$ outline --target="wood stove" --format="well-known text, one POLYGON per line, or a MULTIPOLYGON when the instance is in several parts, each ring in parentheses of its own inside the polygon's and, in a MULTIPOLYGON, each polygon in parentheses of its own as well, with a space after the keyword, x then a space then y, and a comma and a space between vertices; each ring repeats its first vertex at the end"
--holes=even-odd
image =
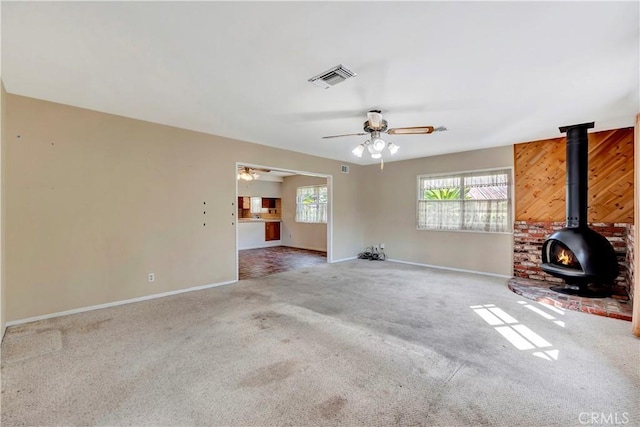
POLYGON ((551 234, 542 247, 542 270, 554 276, 564 279, 567 285, 563 287, 551 287, 552 290, 563 293, 592 297, 603 297, 611 294, 611 284, 618 275, 618 267, 617 258, 612 245, 605 237, 587 226, 588 161, 588 137, 587 130, 594 127, 594 122, 560 127, 560 132, 567 134, 566 151, 566 227, 551 234))

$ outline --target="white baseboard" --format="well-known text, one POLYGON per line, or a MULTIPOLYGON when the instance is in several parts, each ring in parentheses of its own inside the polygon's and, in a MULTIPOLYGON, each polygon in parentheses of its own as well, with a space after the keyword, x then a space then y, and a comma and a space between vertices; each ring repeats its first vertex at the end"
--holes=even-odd
POLYGON ((281 242, 280 240, 278 241, 272 241, 268 243, 266 243, 255 245, 244 247, 238 247, 238 250, 245 250, 252 249, 265 248, 270 247, 281 246, 281 242))
POLYGON ((154 294, 144 296, 125 300, 118 301, 80 308, 38 316, 11 321, 6 322, 4 329, 10 326, 18 325, 42 320, 74 314, 106 308, 133 303, 169 296, 221 286, 237 283, 237 279, 231 281, 221 282, 200 286, 154 294))
POLYGON ((399 263, 419 266, 432 268, 445 270, 459 272, 491 276, 493 277, 508 278, 514 277, 510 275, 505 275, 493 273, 484 272, 472 270, 462 269, 449 267, 434 265, 412 262, 394 259, 387 259, 387 261, 399 263))
POLYGON ((357 256, 353 256, 353 257, 344 258, 336 260, 332 260, 331 263, 335 263, 347 261, 357 259, 357 256))

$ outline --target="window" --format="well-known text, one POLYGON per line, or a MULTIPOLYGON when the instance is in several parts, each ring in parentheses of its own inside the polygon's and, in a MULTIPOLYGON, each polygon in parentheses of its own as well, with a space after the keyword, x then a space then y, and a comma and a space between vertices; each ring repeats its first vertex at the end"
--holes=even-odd
POLYGON ((511 211, 511 173, 510 169, 475 172, 465 172, 444 176, 418 176, 418 188, 417 228, 427 230, 463 230, 493 232, 510 232, 512 228, 511 211))
POLYGON ((297 188, 296 207, 296 222, 311 223, 327 223, 327 185, 318 185, 316 186, 306 186, 297 188))
POLYGON ((262 197, 251 197, 250 200, 250 213, 255 214, 260 214, 262 211, 262 197))

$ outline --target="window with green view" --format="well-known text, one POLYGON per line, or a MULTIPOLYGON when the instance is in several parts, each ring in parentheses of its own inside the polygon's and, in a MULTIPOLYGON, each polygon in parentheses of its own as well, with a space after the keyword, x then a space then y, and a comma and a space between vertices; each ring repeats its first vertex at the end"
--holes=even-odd
POLYGON ((417 228, 425 230, 461 230, 495 232, 508 232, 512 231, 511 171, 507 169, 476 172, 465 172, 443 176, 434 176, 424 175, 418 177, 417 228))
POLYGON ((327 185, 316 185, 314 186, 297 187, 296 206, 296 222, 311 223, 327 223, 327 185))

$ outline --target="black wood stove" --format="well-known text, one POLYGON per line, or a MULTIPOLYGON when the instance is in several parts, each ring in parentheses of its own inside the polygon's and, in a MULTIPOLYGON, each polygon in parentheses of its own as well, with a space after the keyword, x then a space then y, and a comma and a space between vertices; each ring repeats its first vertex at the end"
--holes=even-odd
POLYGON ((567 285, 563 287, 551 287, 552 290, 563 293, 591 297, 603 297, 611 295, 611 284, 618 275, 618 267, 617 258, 612 245, 605 237, 587 226, 588 163, 588 137, 587 130, 594 127, 594 122, 560 127, 560 132, 567 134, 566 149, 566 227, 551 234, 542 247, 542 270, 554 276, 564 279, 567 285))

